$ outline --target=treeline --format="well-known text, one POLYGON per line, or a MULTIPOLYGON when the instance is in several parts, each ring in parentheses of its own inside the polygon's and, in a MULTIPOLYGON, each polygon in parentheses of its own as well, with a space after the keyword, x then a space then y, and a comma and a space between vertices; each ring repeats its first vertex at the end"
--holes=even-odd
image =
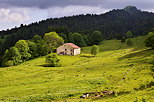
POLYGON ((62 34, 59 36, 62 36, 66 42, 70 41, 69 37, 72 33, 77 32, 81 34, 84 40, 87 45, 91 45, 93 44, 86 40, 86 39, 92 35, 94 31, 100 31, 104 39, 111 39, 115 38, 118 39, 122 39, 125 34, 127 31, 131 31, 133 35, 131 36, 146 35, 154 26, 154 13, 144 12, 137 9, 136 7, 132 6, 128 6, 127 8, 121 9, 113 10, 107 13, 98 15, 94 14, 80 15, 67 17, 57 18, 52 18, 38 22, 33 23, 28 25, 24 25, 22 24, 18 29, 17 27, 10 30, 2 31, 0 33, 0 51, 1 55, 7 49, 8 49, 15 44, 18 40, 23 39, 27 40, 33 38, 33 36, 37 34, 38 35, 43 36, 46 32, 53 31, 57 32, 58 34, 62 34))
POLYGON ((87 46, 87 44, 93 44, 91 45, 98 44, 103 40, 103 39, 102 35, 100 31, 95 31, 89 36, 87 35, 86 37, 84 34, 84 36, 78 33, 70 33, 68 37, 64 34, 62 33, 50 32, 50 26, 49 28, 43 37, 39 36, 40 35, 35 35, 32 39, 26 40, 20 40, 16 42, 14 46, 9 48, 9 49, 5 51, 4 55, 0 58, 1 61, 0 65, 3 67, 18 65, 19 64, 30 59, 36 58, 36 57, 40 56, 44 56, 50 53, 55 51, 57 47, 58 47, 64 43, 65 42, 64 39, 81 47, 87 46))
POLYGON ((64 41, 62 37, 58 36, 59 35, 55 32, 49 32, 51 33, 46 33, 43 37, 43 38, 40 36, 39 35, 35 35, 31 40, 20 40, 17 42, 16 43, 13 47, 9 48, 9 50, 6 50, 4 55, 1 59, 1 66, 4 67, 12 66, 20 64, 25 61, 30 60, 28 59, 32 59, 39 56, 43 56, 48 54, 52 52, 59 46, 64 43, 64 41))

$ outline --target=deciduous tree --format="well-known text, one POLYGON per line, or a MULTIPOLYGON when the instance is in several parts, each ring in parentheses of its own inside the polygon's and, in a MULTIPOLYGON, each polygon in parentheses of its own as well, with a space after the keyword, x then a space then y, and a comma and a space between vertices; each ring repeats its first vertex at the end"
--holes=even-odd
POLYGON ((71 37, 72 41, 72 43, 73 43, 81 47, 82 47, 86 46, 85 42, 82 36, 80 35, 82 34, 77 33, 73 33, 71 37))
POLYGON ((23 61, 28 60, 31 56, 29 52, 28 54, 29 49, 28 42, 27 44, 26 40, 18 40, 20 41, 16 42, 15 47, 19 50, 21 57, 21 58, 23 61))
POLYGON ((8 66, 17 65, 21 63, 22 62, 21 57, 19 50, 15 47, 11 47, 8 51, 7 49, 3 57, 2 67, 3 66, 8 66))
POLYGON ((57 55, 58 54, 52 53, 50 55, 49 53, 46 57, 46 62, 47 62, 49 66, 54 67, 61 66, 60 60, 57 55))
POLYGON ((98 45, 103 39, 102 35, 100 31, 95 31, 90 35, 91 37, 91 43, 94 44, 98 45))
POLYGON ((49 32, 51 33, 46 33, 44 36, 44 40, 47 45, 47 47, 49 51, 49 53, 52 52, 58 47, 64 43, 64 42, 63 38, 59 36, 56 32, 49 32))
POLYGON ((146 48, 147 47, 152 47, 150 48, 154 49, 154 32, 149 32, 145 41, 146 48))
POLYGON ((94 45, 91 50, 91 54, 95 56, 99 53, 99 47, 96 45, 94 45))

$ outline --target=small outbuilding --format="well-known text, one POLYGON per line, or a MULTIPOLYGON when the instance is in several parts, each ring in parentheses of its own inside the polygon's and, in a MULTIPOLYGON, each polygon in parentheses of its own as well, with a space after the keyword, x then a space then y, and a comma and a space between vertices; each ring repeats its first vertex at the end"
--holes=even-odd
POLYGON ((81 53, 81 48, 76 45, 72 43, 66 43, 61 46, 57 48, 57 54, 60 55, 77 55, 81 53))

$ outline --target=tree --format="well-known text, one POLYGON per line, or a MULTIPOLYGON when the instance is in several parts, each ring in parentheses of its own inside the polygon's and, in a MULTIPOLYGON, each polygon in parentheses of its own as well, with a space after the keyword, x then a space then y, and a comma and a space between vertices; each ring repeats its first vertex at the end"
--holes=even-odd
POLYGON ((94 45, 91 50, 91 54, 95 56, 97 55, 98 52, 99 54, 99 47, 96 45, 94 45))
POLYGON ((17 48, 16 47, 12 47, 8 50, 6 50, 6 51, 2 59, 3 59, 2 64, 2 66, 8 66, 17 65, 21 63, 22 62, 20 53, 19 52, 17 48))
POLYGON ((58 47, 64 43, 64 42, 63 38, 59 36, 56 32, 49 32, 51 33, 46 33, 44 36, 44 40, 47 45, 47 50, 48 48, 49 53, 52 52, 58 47))
POLYGON ((64 42, 68 42, 67 35, 63 33, 59 33, 59 36, 63 38, 64 40, 64 42))
POLYGON ((148 47, 152 47, 150 48, 154 49, 154 32, 149 32, 145 41, 145 46, 148 47))
POLYGON ((32 41, 36 43, 36 44, 39 43, 41 43, 39 42, 43 40, 41 36, 37 35, 35 35, 32 39, 32 41))
POLYGON ((131 39, 127 39, 126 42, 126 43, 128 46, 132 46, 133 45, 133 41, 132 43, 131 39))
POLYGON ((132 33, 133 32, 129 31, 126 33, 126 37, 127 39, 132 38, 132 33))
POLYGON ((43 56, 48 54, 49 53, 47 43, 43 40, 41 36, 37 35, 35 35, 32 39, 33 42, 37 45, 37 49, 40 49, 38 50, 37 51, 39 55, 39 56, 43 56))
POLYGON ((37 45, 33 42, 31 41, 26 41, 28 42, 29 50, 28 52, 31 54, 31 58, 34 58, 39 56, 38 51, 37 45))
POLYGON ((26 40, 18 40, 20 41, 16 42, 15 47, 19 50, 21 57, 21 58, 23 61, 28 60, 31 56, 29 52, 28 54, 29 49, 28 42, 27 44, 26 40))
POLYGON ((124 37, 121 38, 121 43, 125 43, 126 42, 126 38, 124 37))
POLYGON ((80 35, 82 34, 77 33, 73 33, 71 36, 72 41, 71 42, 81 47, 82 47, 86 46, 85 42, 82 36, 80 35))
POLYGON ((48 65, 52 67, 56 67, 61 66, 60 60, 57 55, 58 54, 52 53, 50 55, 49 53, 46 57, 46 61, 48 64, 48 65))
POLYGON ((102 35, 100 31, 94 31, 91 35, 91 40, 92 46, 94 44, 98 45, 103 39, 102 35))
POLYGON ((46 33, 52 32, 55 31, 54 27, 50 26, 49 26, 46 31, 46 33))

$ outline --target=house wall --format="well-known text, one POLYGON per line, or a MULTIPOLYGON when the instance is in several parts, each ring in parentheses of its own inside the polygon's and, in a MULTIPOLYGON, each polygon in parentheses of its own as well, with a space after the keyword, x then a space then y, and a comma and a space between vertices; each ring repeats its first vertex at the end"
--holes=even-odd
POLYGON ((57 54, 63 54, 61 53, 68 55, 74 55, 73 48, 65 44, 57 48, 57 54))
POLYGON ((78 49, 74 49, 74 55, 80 54, 81 52, 80 48, 78 49))
POLYGON ((62 54, 71 55, 75 55, 80 54, 80 48, 78 49, 74 49, 68 45, 66 44, 63 45, 57 48, 57 54, 61 55, 59 54, 64 55, 62 54), (65 49, 66 49, 66 50, 65 51, 65 49))

